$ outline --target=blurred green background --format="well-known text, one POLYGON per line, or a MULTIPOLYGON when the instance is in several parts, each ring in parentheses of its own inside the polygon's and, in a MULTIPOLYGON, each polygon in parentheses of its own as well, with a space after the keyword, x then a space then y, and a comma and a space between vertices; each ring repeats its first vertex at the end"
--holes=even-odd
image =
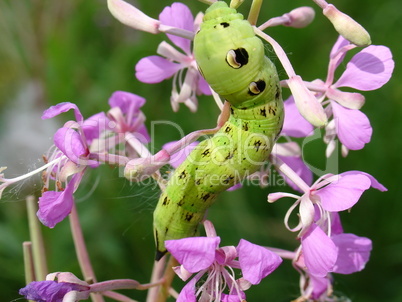
MULTIPOLYGON (((155 54, 157 46, 165 37, 135 31, 121 25, 108 13, 106 1, 94 0, 53 1, 49 0, 0 0, 0 166, 8 166, 6 177, 14 177, 41 165, 41 156, 52 144, 52 134, 73 115, 66 114, 52 121, 42 121, 40 117, 43 110, 51 105, 65 101, 75 102, 86 117, 98 112, 108 110, 107 100, 114 90, 130 91, 146 98, 147 102, 143 109, 149 126, 152 121, 169 120, 179 124, 186 133, 197 129, 214 127, 219 112, 210 97, 199 97, 199 110, 193 114, 183 105, 177 114, 172 112, 169 99, 171 81, 153 85, 142 84, 134 78, 134 66, 141 57, 155 54)), ((390 82, 378 91, 364 93, 367 101, 362 111, 369 117, 374 130, 371 142, 362 151, 352 151, 347 158, 339 158, 339 171, 360 170, 370 173, 388 188, 388 192, 382 193, 372 189, 366 192, 350 213, 341 213, 345 231, 372 238, 374 250, 365 271, 351 275, 335 275, 335 290, 355 301, 402 301, 402 238, 401 231, 402 203, 398 200, 402 194, 401 182, 402 84, 400 71, 402 24, 401 20, 402 2, 398 0, 335 0, 333 4, 362 24, 370 32, 373 44, 390 46, 396 63, 394 75, 390 82)), ((144 283, 148 282, 154 253, 152 230, 152 212, 160 193, 153 184, 132 185, 122 177, 118 168, 104 166, 89 173, 75 195, 90 255, 99 281, 116 278, 132 278, 144 283)), ((224 245, 237 245, 239 239, 244 238, 254 243, 292 249, 298 245, 293 235, 284 228, 282 220, 291 201, 284 201, 271 205, 266 204, 266 195, 282 187, 249 187, 233 192, 225 192, 208 215, 215 225, 224 245)), ((331 25, 321 14, 318 8, 307 0, 283 1, 265 0, 260 22, 289 11, 297 6, 308 5, 313 6, 317 14, 315 22, 305 29, 275 28, 266 31, 279 42, 288 54, 297 72, 307 80, 325 78, 329 52, 338 35, 331 25)), ((0 301, 10 301, 19 298, 18 289, 24 286, 24 274, 21 243, 29 239, 24 199, 26 194, 40 194, 40 176, 6 190, 0 203, 0 301)), ((247 292, 248 301, 289 301, 299 296, 298 275, 286 261, 274 274, 247 292)), ((70 271, 81 277, 77 263, 67 220, 52 229, 43 228, 50 271, 70 271)), ((307 159, 317 167, 325 168, 324 145, 319 139, 306 146, 307 159)), ((177 131, 168 127, 156 127, 153 150, 157 151, 166 142, 179 138, 177 131)), ((172 2, 138 0, 136 5, 149 15, 156 18, 162 9, 172 2)), ((194 13, 205 10, 205 5, 194 0, 186 2, 194 13)), ((133 299, 144 301, 145 292, 125 291, 133 299)), ((284 71, 278 66, 280 74, 284 78, 284 71)), ((178 290, 183 283, 176 282, 178 290)), ((247 2, 242 9, 247 12, 247 2)))

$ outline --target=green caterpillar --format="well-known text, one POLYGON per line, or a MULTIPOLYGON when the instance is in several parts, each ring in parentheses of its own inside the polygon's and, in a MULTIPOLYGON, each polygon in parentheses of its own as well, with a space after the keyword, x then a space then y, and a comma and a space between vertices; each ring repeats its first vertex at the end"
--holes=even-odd
POLYGON ((154 232, 157 248, 157 261, 167 252, 164 244, 165 240, 196 236, 198 225, 204 217, 206 211, 214 202, 219 193, 226 190, 256 171, 266 162, 283 125, 283 105, 278 76, 275 66, 264 54, 264 44, 255 34, 251 25, 235 9, 229 8, 225 2, 219 1, 211 5, 206 12, 199 30, 194 39, 194 54, 200 71, 210 85, 219 95, 230 103, 230 118, 215 135, 199 144, 173 174, 160 198, 154 213, 154 232))

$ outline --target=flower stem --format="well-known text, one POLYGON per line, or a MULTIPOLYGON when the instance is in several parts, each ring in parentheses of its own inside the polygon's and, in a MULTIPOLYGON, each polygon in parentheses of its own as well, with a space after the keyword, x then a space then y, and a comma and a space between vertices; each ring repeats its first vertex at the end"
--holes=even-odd
POLYGON ((32 242, 23 242, 23 253, 24 263, 25 281, 27 285, 31 282, 36 280, 35 273, 33 257, 32 250, 32 242))
POLYGON ((35 277, 37 281, 45 280, 46 276, 48 273, 44 243, 41 231, 41 226, 38 219, 36 215, 37 208, 36 204, 36 200, 34 196, 27 196, 26 200, 27 206, 30 236, 32 244, 32 249, 33 261, 35 272, 35 277))
POLYGON ((154 302, 165 302, 169 296, 170 295, 169 290, 175 274, 173 270, 173 267, 178 265, 178 263, 176 259, 172 256, 171 255, 169 261, 167 264, 165 268, 165 272, 163 277, 164 281, 161 287, 160 288, 158 296, 156 301, 154 302))
POLYGON ((251 25, 256 25, 257 21, 259 15, 263 0, 253 0, 251 6, 248 17, 248 21, 249 21, 251 25))
POLYGON ((290 180, 304 192, 308 192, 310 188, 298 174, 285 163, 278 157, 272 154, 270 156, 271 160, 270 160, 276 168, 286 175, 290 180))
MULTIPOLYGON (((78 216, 78 215, 75 203, 74 202, 69 218, 70 222, 70 226, 75 247, 76 253, 81 270, 85 280, 87 283, 92 284, 96 282, 96 278, 90 261, 82 231, 78 216)), ((94 302, 103 302, 104 300, 102 296, 98 294, 91 293, 91 297, 94 302)))
MULTIPOLYGON (((155 282, 161 278, 163 273, 163 269, 165 265, 166 261, 166 257, 162 257, 159 261, 155 261, 153 267, 151 279, 151 283, 155 282)), ((156 298, 158 294, 159 287, 152 287, 148 292, 146 302, 152 302, 156 301, 156 298)))

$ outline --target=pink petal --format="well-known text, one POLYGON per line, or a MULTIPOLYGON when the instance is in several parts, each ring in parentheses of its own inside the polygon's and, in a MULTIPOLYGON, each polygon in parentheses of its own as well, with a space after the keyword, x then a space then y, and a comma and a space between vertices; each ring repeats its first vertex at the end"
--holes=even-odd
POLYGON ((120 108, 124 115, 125 114, 129 114, 134 115, 139 113, 141 107, 145 104, 146 100, 144 98, 132 93, 127 92, 123 91, 115 91, 110 97, 108 102, 111 108, 118 107, 120 108))
POLYGON ((285 116, 283 128, 281 134, 286 135, 293 137, 304 137, 312 135, 315 128, 304 118, 302 116, 297 108, 293 97, 291 96, 288 100, 284 102, 285 116))
POLYGON ((369 174, 364 172, 358 171, 352 170, 354 171, 350 171, 344 172, 340 174, 341 176, 350 175, 363 175, 369 178, 371 182, 371 186, 376 189, 383 192, 388 190, 387 189, 386 187, 385 187, 380 183, 372 176, 369 174))
POLYGON ((197 91, 198 94, 211 95, 212 93, 208 83, 206 81, 201 75, 199 75, 198 80, 198 84, 197 86, 199 91, 197 91))
POLYGON ((357 203, 360 197, 364 191, 370 188, 371 183, 370 179, 366 176, 361 174, 356 174, 354 175, 342 175, 338 181, 333 182, 325 187, 318 190, 315 194, 319 196, 321 200, 322 205, 325 210, 333 212, 337 212, 345 210, 350 208, 357 203))
MULTIPOLYGON (((189 8, 185 5, 181 3, 176 2, 169 6, 165 7, 163 11, 159 14, 159 20, 165 25, 169 25, 178 28, 187 30, 193 32, 194 30, 194 19, 192 14, 189 8)), ((191 53, 190 47, 191 41, 187 39, 173 35, 167 34, 168 38, 177 46, 181 48, 187 55, 191 53)))
POLYGON ((104 112, 100 112, 90 117, 84 121, 82 125, 82 129, 83 131, 88 144, 91 144, 92 140, 95 139, 99 138, 102 133, 108 129, 109 129, 109 120, 106 116, 104 112))
POLYGON ((237 249, 239 256, 239 260, 244 279, 255 285, 255 284, 259 284, 261 280, 271 273, 281 264, 282 260, 276 253, 270 251, 265 248, 251 243, 243 239, 241 239, 236 249, 237 249))
POLYGON ((52 118, 60 114, 68 111, 73 108, 75 116, 77 122, 81 122, 83 121, 83 117, 81 113, 76 104, 75 104, 68 102, 63 102, 49 108, 43 112, 42 119, 47 119, 52 118))
POLYGON ((359 93, 345 92, 339 90, 335 88, 329 87, 326 92, 326 97, 327 95, 328 99, 334 100, 340 104, 344 107, 351 109, 359 109, 364 105, 365 101, 365 99, 363 95, 359 93))
POLYGON ((79 177, 74 175, 66 187, 64 191, 45 191, 39 199, 39 209, 37 215, 40 221, 47 227, 52 228, 58 223, 68 216, 71 211, 74 202, 73 195, 75 188, 75 184, 79 177))
MULTIPOLYGON (((338 55, 338 52, 341 48, 350 44, 350 42, 340 35, 337 40, 330 52, 330 58, 331 60, 335 58, 336 55, 338 55)), ((335 66, 335 68, 339 66, 339 65, 343 60, 346 53, 345 51, 342 56, 338 56, 337 61, 338 62, 334 62, 335 66)))
POLYGON ((343 228, 341 223, 340 216, 338 212, 331 212, 331 234, 333 235, 342 234, 343 232, 343 228))
POLYGON ((334 268, 334 272, 344 274, 349 274, 363 270, 365 266, 369 259, 372 247, 372 243, 370 239, 364 237, 360 237, 353 234, 347 234, 343 234, 335 235, 331 237, 336 246, 339 248, 339 254, 334 268))
POLYGON ((240 300, 238 294, 230 294, 231 295, 225 294, 223 293, 221 298, 221 302, 233 302, 246 301, 246 296, 244 292, 242 290, 239 294, 240 294, 240 300))
POLYGON ((81 164, 82 162, 81 157, 88 155, 88 150, 86 146, 85 146, 79 133, 73 129, 64 127, 62 127, 55 133, 54 138, 54 143, 63 153, 65 155, 73 162, 77 164, 81 164))
POLYGON ((394 67, 394 63, 390 49, 384 46, 371 45, 365 48, 354 56, 347 65, 346 69, 335 85, 337 87, 351 87, 356 89, 365 91, 378 89, 388 82, 392 74, 394 67))
POLYGON ((191 237, 175 240, 169 240, 165 241, 165 245, 167 249, 185 269, 191 273, 194 273, 205 269, 212 265, 215 259, 215 254, 216 250, 219 245, 220 241, 220 237, 191 237))
POLYGON ((188 282, 183 288, 180 293, 178 298, 177 298, 176 302, 196 302, 195 288, 196 282, 197 280, 194 278, 188 282))
POLYGON ((166 59, 159 56, 150 56, 141 59, 135 66, 136 74, 137 79, 142 82, 147 83, 153 84, 154 83, 158 83, 173 76, 176 72, 183 67, 179 64, 174 63, 166 59))
POLYGON ((320 228, 313 224, 308 232, 301 238, 302 248, 305 264, 312 275, 320 277, 325 277, 328 273, 332 271, 334 266, 336 262, 338 252, 337 248, 333 242, 320 228))
POLYGON ((365 144, 370 142, 372 133, 372 128, 369 120, 365 114, 358 110, 348 109, 341 106, 335 102, 331 102, 333 113, 337 123, 336 125, 336 129, 339 139, 348 149, 353 150, 359 150, 363 148, 365 144))
POLYGON ((319 277, 312 275, 310 275, 311 286, 313 287, 312 293, 310 298, 313 299, 317 299, 317 301, 320 297, 322 295, 330 288, 331 284, 331 283, 328 277, 319 277))

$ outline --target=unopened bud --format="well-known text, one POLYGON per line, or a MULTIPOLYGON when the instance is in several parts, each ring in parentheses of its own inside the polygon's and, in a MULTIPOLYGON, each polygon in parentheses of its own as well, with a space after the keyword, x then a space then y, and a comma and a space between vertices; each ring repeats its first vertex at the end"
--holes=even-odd
POLYGON ((310 24, 313 20, 315 16, 315 12, 313 8, 305 6, 303 7, 299 7, 295 9, 284 15, 285 16, 289 18, 289 21, 284 24, 285 26, 297 28, 301 28, 305 27, 310 24))
POLYGON ((346 39, 352 43, 358 46, 367 46, 371 44, 371 39, 369 33, 358 23, 350 17, 340 11, 333 5, 329 4, 328 6, 324 8, 323 13, 331 22, 334 26, 335 30, 346 39))
POLYGON ((302 80, 300 76, 295 76, 286 81, 291 91, 295 101, 295 103, 301 115, 309 122, 316 127, 321 127, 326 125, 328 121, 326 114, 322 106, 315 97, 312 92, 307 89, 302 80))
POLYGON ((118 20, 122 23, 126 25, 135 29, 156 34, 160 32, 159 29, 160 21, 152 18, 148 16, 141 11, 135 7, 124 1, 120 0, 107 0, 108 8, 112 15, 118 20))

